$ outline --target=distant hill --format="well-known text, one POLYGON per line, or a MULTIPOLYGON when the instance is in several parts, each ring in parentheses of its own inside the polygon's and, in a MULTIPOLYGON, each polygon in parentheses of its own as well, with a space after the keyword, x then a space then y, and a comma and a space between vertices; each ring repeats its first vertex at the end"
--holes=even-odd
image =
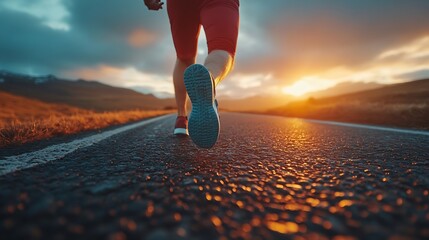
POLYGON ((40 101, 23 97, 0 91, 0 122, 10 122, 18 119, 22 121, 44 118, 55 116, 60 116, 78 114, 87 114, 89 111, 61 104, 55 104, 47 103, 40 101))
POLYGON ((379 88, 386 86, 386 85, 375 83, 369 82, 371 83, 355 82, 342 82, 330 88, 321 91, 311 92, 304 95, 303 98, 307 98, 311 97, 318 98, 328 97, 347 94, 352 93, 379 88))
POLYGON ((347 101, 374 102, 386 103, 399 104, 408 104, 413 103, 417 104, 428 103, 429 99, 429 79, 423 79, 421 80, 411 81, 409 82, 389 85, 381 88, 370 90, 363 91, 331 97, 320 99, 319 102, 326 102, 324 103, 334 102, 339 100, 343 101, 347 101))
POLYGON ((321 98, 310 98, 304 101, 298 101, 290 103, 282 107, 271 109, 265 113, 269 114, 281 115, 285 116, 327 120, 371 124, 394 126, 412 128, 429 129, 429 79, 425 79, 404 83, 391 85, 376 89, 341 95, 333 97, 321 98))
POLYGON ((132 90, 128 89, 110 86, 99 82, 81 80, 73 81, 60 79, 52 75, 42 76, 37 77, 13 73, 5 71, 0 71, 0 91, 2 91, 32 99, 36 99, 45 102, 59 104, 64 104, 88 110, 101 111, 127 110, 138 109, 146 110, 163 109, 167 107, 174 107, 175 103, 173 99, 159 99, 152 95, 148 94, 142 94, 132 90))

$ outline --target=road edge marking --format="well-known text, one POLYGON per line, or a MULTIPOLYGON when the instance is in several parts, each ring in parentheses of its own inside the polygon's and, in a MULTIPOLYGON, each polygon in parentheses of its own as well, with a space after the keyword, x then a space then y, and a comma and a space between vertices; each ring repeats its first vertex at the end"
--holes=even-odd
POLYGON ((354 123, 350 123, 331 121, 330 121, 309 119, 300 118, 308 122, 329 125, 341 126, 346 127, 358 128, 369 129, 373 130, 386 131, 398 133, 413 134, 418 135, 429 136, 429 131, 420 130, 404 129, 388 127, 377 126, 373 125, 358 124, 354 123))
POLYGON ((79 149, 85 148, 90 146, 115 135, 126 131, 152 123, 169 117, 173 114, 168 114, 157 117, 147 119, 131 124, 127 125, 111 130, 99 133, 86 137, 74 140, 70 142, 52 145, 39 150, 18 155, 5 157, 0 160, 0 176, 17 171, 34 167, 41 164, 61 159, 67 155, 79 149))

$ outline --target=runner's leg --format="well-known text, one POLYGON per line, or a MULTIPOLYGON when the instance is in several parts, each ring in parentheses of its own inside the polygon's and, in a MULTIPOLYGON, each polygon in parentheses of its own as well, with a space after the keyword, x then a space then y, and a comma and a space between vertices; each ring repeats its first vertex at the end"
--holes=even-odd
POLYGON ((216 87, 218 85, 221 80, 223 80, 232 69, 233 65, 233 59, 230 53, 226 51, 222 50, 212 50, 214 51, 210 52, 205 60, 204 65, 210 72, 212 75, 216 87))
POLYGON ((172 36, 176 52, 176 62, 173 74, 173 80, 175 92, 176 102, 178 110, 178 116, 186 116, 187 114, 186 106, 187 102, 187 94, 183 78, 184 70, 189 66, 195 63, 198 39, 200 28, 200 17, 198 13, 198 7, 193 0, 183 0, 179 1, 175 0, 167 0, 167 9, 170 22, 172 36))
POLYGON ((182 60, 178 58, 177 58, 173 73, 173 80, 175 93, 176 105, 177 103, 178 116, 187 116, 187 94, 186 89, 184 83, 184 77, 183 79, 185 69, 191 65, 195 63, 195 57, 194 59, 186 60, 182 60))
POLYGON ((239 25, 239 0, 212 0, 210 1, 206 1, 202 6, 200 14, 201 18, 201 22, 204 28, 206 34, 209 53, 205 61, 205 66, 211 73, 217 85, 222 80, 223 80, 233 67, 237 41, 239 25))

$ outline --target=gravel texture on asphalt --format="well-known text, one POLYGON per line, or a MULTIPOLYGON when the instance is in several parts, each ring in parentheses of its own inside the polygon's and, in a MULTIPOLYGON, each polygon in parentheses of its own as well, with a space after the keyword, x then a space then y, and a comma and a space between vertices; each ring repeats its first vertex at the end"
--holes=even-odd
POLYGON ((94 145, 71 153, 62 159, 28 169, 0 176, 0 239, 258 239, 429 239, 429 137, 426 136, 312 123, 300 119, 229 113, 221 113, 221 134, 218 143, 210 150, 197 149, 189 138, 179 138, 172 135, 175 116, 113 136, 94 145))

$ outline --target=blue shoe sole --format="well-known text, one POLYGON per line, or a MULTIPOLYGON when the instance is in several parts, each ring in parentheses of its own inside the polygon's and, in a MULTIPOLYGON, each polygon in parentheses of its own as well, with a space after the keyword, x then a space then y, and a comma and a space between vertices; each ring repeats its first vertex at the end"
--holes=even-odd
POLYGON ((209 148, 213 147, 217 140, 219 135, 220 126, 219 117, 214 101, 213 82, 209 72, 203 65, 195 64, 186 69, 184 75, 184 82, 190 99, 192 103, 192 110, 189 117, 189 135, 193 141, 198 147, 205 148, 209 148))

